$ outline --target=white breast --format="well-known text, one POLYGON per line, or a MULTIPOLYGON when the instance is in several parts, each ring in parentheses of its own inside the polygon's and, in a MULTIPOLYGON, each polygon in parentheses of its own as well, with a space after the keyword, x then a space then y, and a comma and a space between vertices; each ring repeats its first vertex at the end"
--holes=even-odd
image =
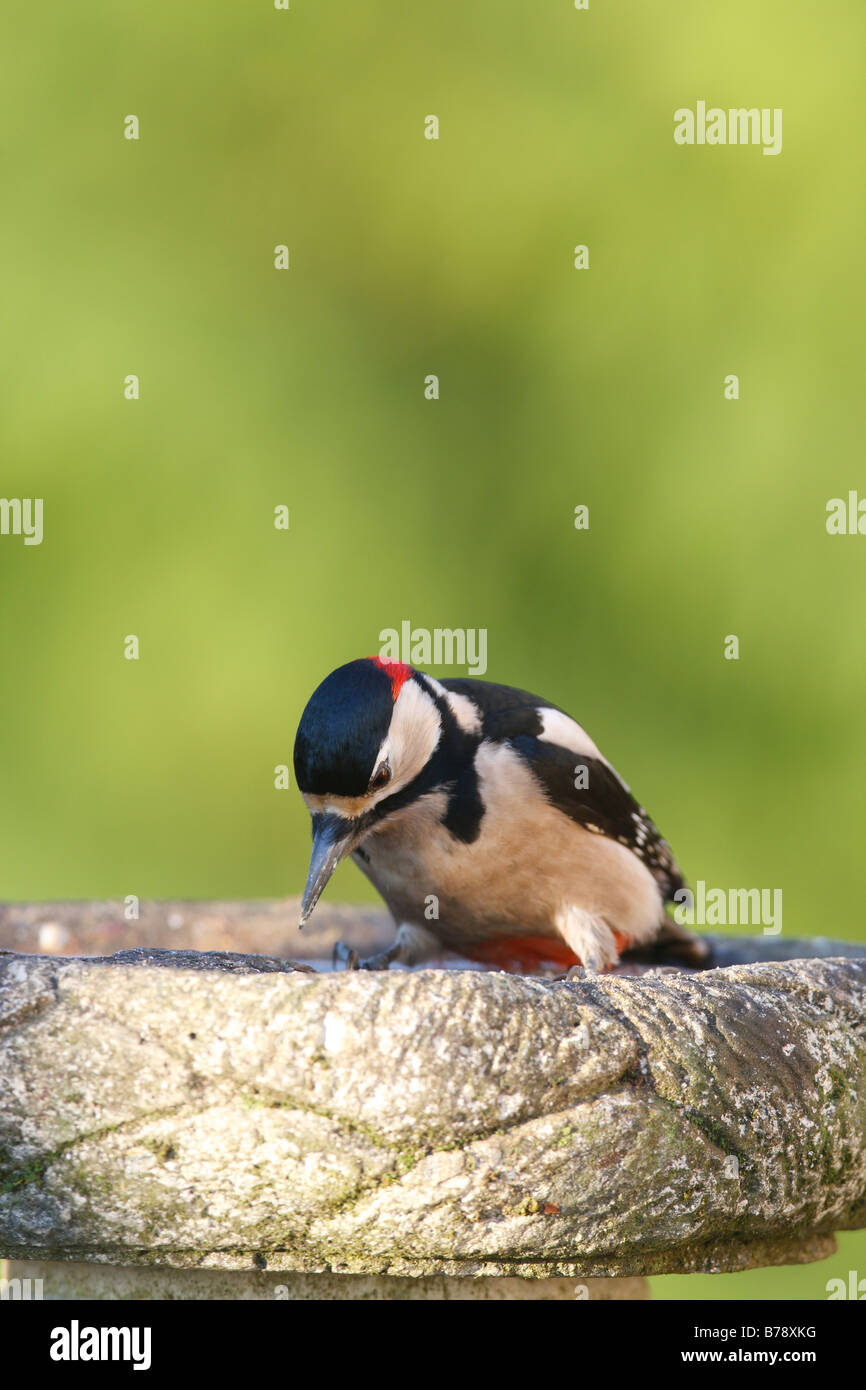
POLYGON ((399 921, 415 922, 436 933, 448 946, 504 933, 560 935, 571 944, 575 935, 588 930, 586 918, 639 942, 655 935, 663 911, 658 888, 647 868, 623 845, 585 830, 548 802, 522 758, 508 744, 482 743, 475 758, 485 813, 478 838, 468 845, 454 838, 442 824, 448 799, 442 791, 426 796, 385 822, 363 843, 370 862, 362 865, 399 921), (431 894, 438 902, 439 920, 425 916, 431 894))

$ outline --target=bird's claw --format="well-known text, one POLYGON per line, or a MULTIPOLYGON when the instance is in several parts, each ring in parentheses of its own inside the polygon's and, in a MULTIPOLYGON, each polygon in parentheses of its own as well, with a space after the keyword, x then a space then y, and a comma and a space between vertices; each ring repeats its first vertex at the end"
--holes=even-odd
POLYGON ((361 963, 361 969, 372 971, 387 971, 392 963, 397 957, 399 950, 399 946, 395 944, 395 946, 383 951, 361 963))
POLYGON ((335 969, 340 966, 349 971, 365 970, 370 971, 385 971, 389 969, 391 963, 398 957, 400 947, 397 943, 392 947, 377 954, 363 961, 360 960, 357 952, 342 941, 338 941, 334 946, 332 953, 332 964, 335 969))
POLYGON ((333 947, 332 956, 332 965, 335 969, 342 965, 345 970, 355 971, 361 968, 357 952, 342 941, 337 941, 333 947))

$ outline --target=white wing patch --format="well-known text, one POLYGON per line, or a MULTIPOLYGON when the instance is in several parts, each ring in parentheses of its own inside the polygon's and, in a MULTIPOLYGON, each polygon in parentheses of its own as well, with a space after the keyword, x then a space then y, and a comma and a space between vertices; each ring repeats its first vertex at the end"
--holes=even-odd
POLYGON ((578 754, 592 757, 607 762, 595 743, 584 729, 573 719, 562 711, 545 708, 538 711, 542 724, 542 729, 538 737, 542 740, 568 749, 578 754))

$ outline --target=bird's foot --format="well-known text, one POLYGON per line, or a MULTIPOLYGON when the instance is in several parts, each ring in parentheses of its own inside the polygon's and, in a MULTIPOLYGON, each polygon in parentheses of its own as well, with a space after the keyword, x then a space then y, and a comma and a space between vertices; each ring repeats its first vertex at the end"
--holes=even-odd
POLYGON ((365 970, 370 971, 387 971, 391 963, 399 957, 400 947, 397 942, 391 947, 363 961, 360 960, 357 952, 342 941, 338 941, 335 945, 332 952, 332 964, 335 969, 340 966, 349 971, 365 970))
POLYGON ((400 956, 400 944, 396 942, 393 946, 362 962, 360 968, 369 971, 387 971, 391 963, 400 956))
POLYGON ((342 965, 344 969, 354 971, 360 968, 359 958, 357 952, 342 941, 337 941, 333 947, 332 956, 332 966, 336 969, 342 965))
POLYGON ((576 980, 584 980, 597 973, 578 963, 571 966, 564 976, 558 977, 567 981, 576 980))

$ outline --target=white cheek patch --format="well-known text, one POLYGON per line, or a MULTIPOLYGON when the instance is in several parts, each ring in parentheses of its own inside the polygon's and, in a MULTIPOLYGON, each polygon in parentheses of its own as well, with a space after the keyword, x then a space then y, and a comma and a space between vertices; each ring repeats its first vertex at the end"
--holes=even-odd
POLYGON ((410 783, 429 761, 438 744, 441 734, 441 720, 434 700, 413 680, 406 680, 395 702, 389 730, 369 771, 371 779, 380 762, 387 761, 393 773, 388 783, 377 791, 354 796, 304 794, 304 800, 311 813, 328 813, 353 818, 363 814, 410 783))
POLYGON ((414 680, 406 680, 396 700, 389 730, 378 752, 371 774, 381 761, 388 761, 392 775, 388 785, 368 798, 368 805, 373 805, 409 784, 421 771, 433 755, 441 736, 441 721, 434 699, 414 680))

